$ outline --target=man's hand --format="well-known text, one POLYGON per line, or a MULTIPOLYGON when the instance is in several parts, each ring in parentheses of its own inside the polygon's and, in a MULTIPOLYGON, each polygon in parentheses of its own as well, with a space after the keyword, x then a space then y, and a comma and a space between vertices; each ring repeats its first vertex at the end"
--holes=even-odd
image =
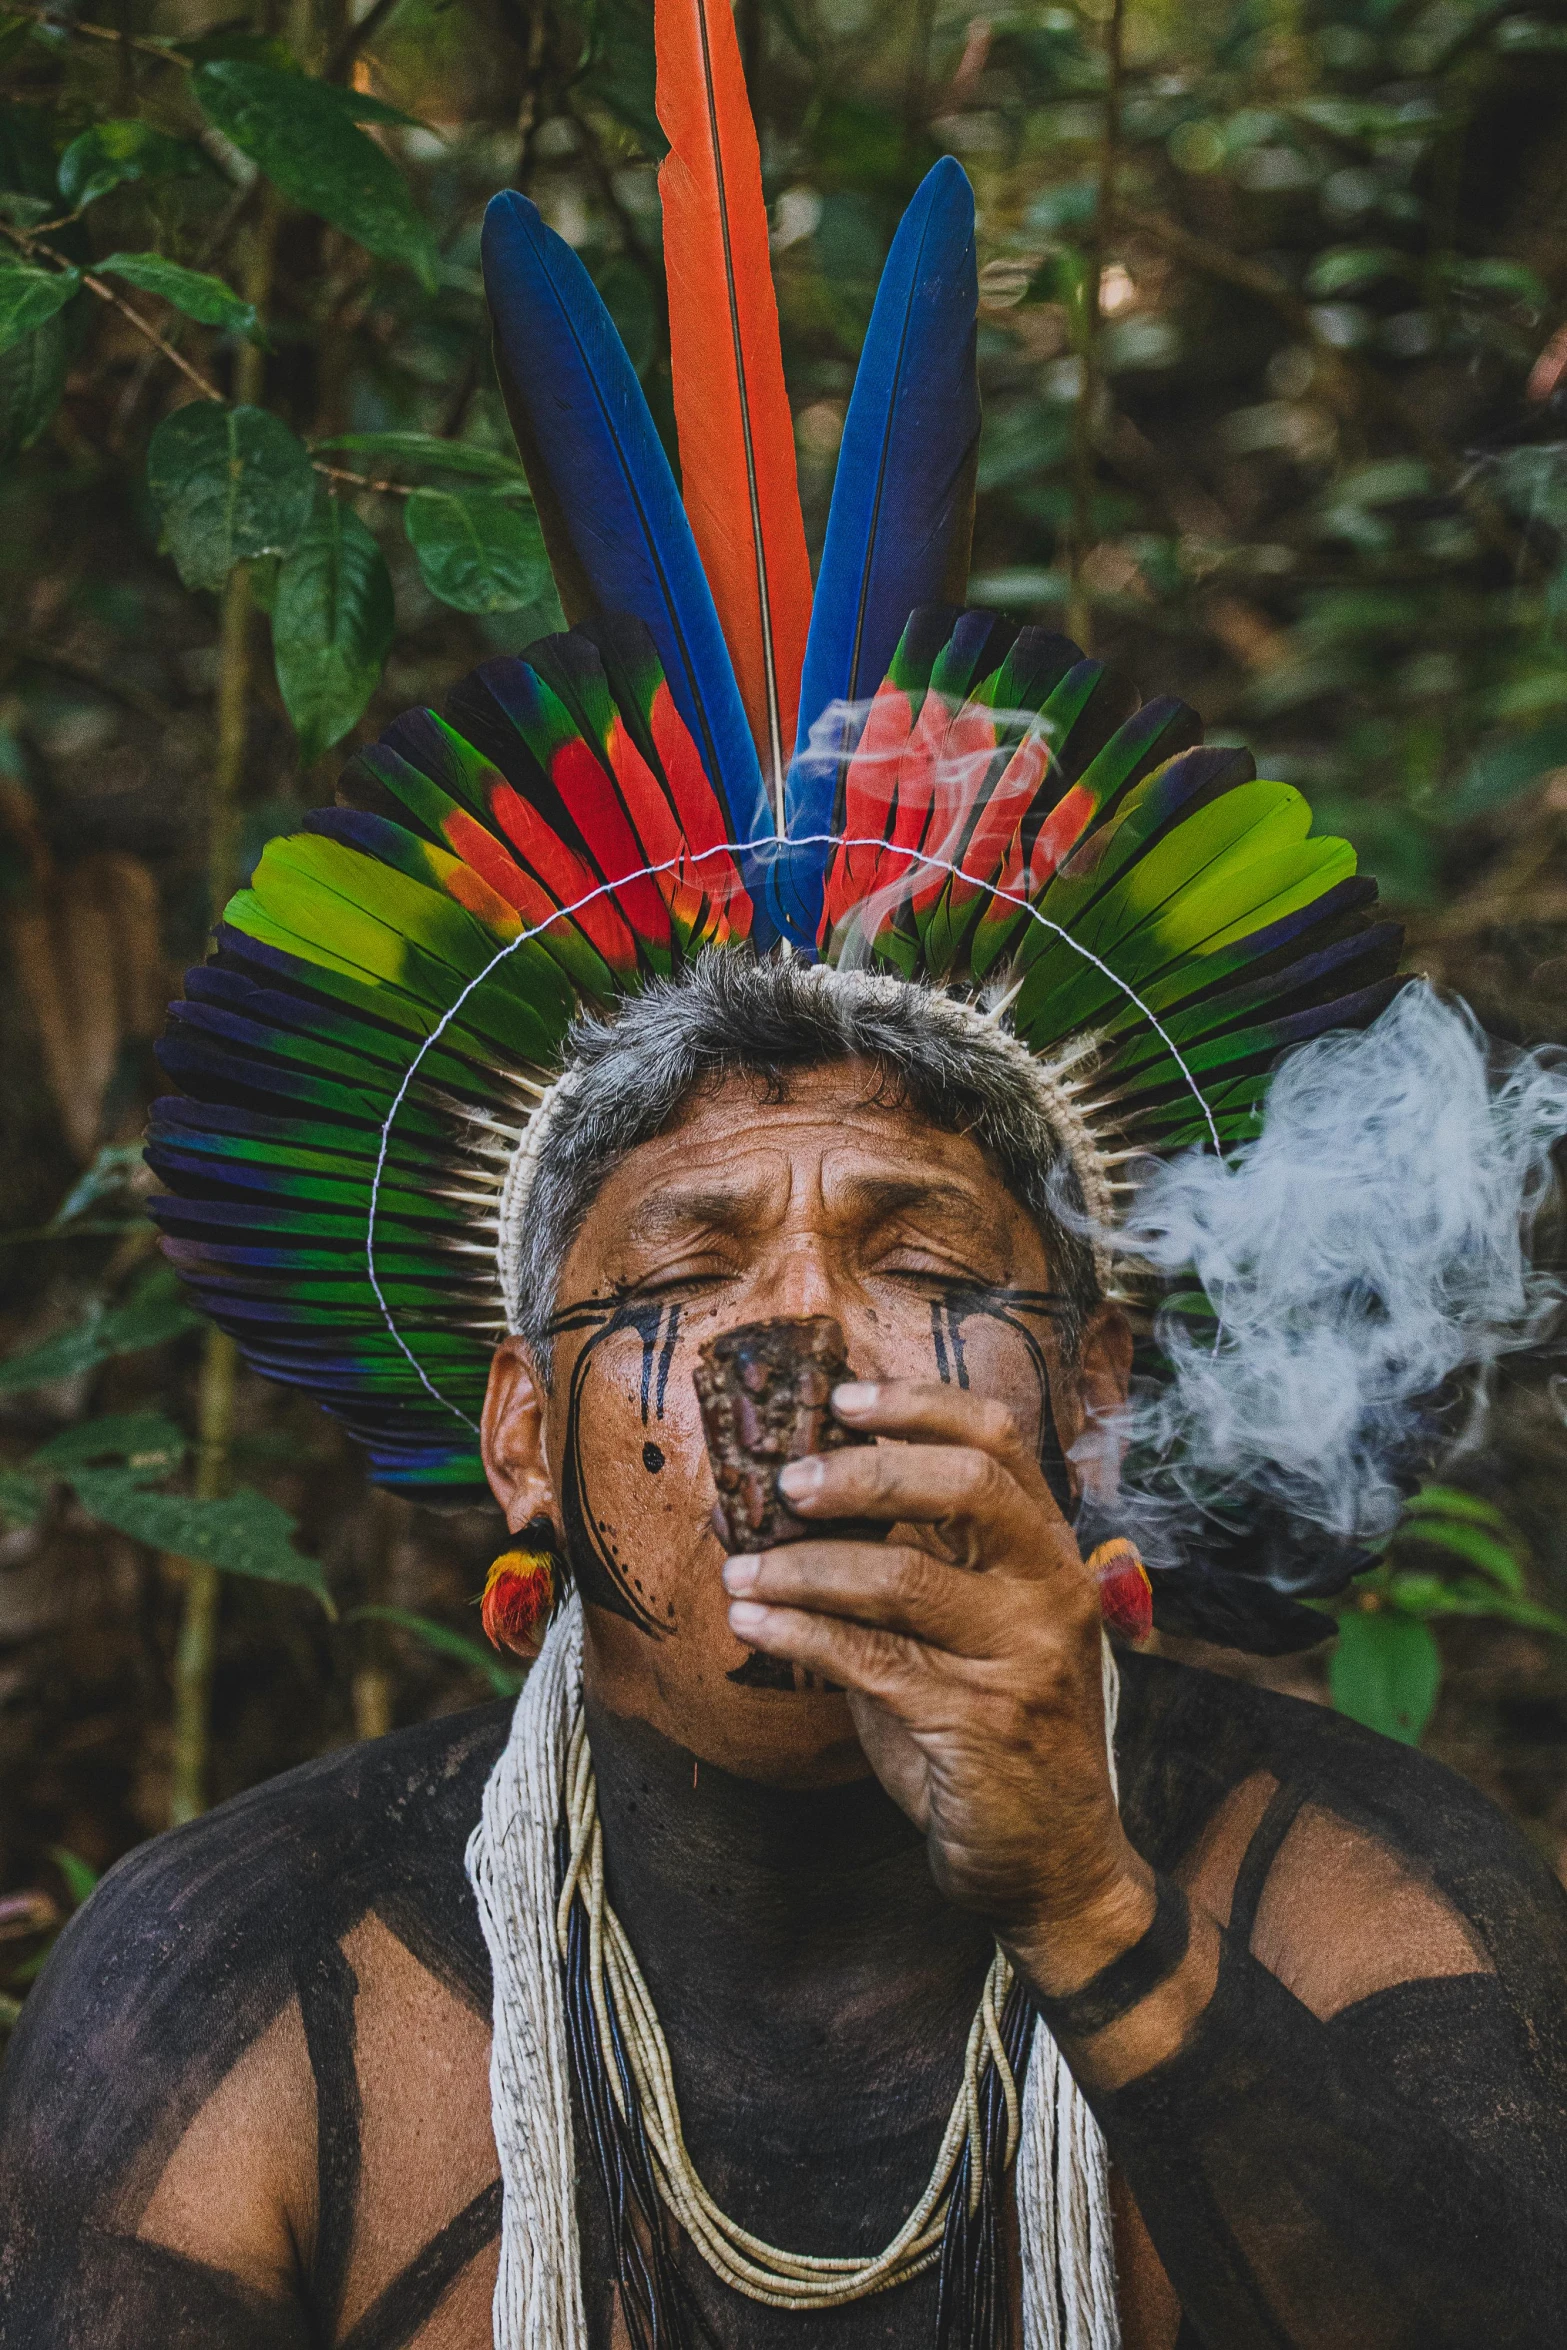
POLYGON ((936 1881, 953 1902, 981 1913, 1047 1995, 1074 1989, 1139 1938, 1154 1910, 1151 1873, 1123 1834, 1106 1763, 1098 1595, 1035 1459, 1004 1405, 950 1386, 888 1382, 839 1388, 833 1408, 846 1425, 903 1442, 840 1451, 790 1465, 779 1482, 801 1517, 860 1517, 923 1530, 917 1543, 804 1542, 726 1562, 730 1626, 744 1641, 844 1685, 867 1757, 890 1793, 926 1832, 936 1881))

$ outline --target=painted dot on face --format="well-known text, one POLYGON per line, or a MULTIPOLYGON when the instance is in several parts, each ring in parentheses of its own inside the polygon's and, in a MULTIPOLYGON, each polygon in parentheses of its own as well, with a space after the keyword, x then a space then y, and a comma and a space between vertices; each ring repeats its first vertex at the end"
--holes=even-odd
POLYGON ((658 1473, 665 1464, 665 1457, 660 1447, 654 1442, 650 1440, 644 1443, 642 1450, 643 1465, 651 1473, 658 1473))

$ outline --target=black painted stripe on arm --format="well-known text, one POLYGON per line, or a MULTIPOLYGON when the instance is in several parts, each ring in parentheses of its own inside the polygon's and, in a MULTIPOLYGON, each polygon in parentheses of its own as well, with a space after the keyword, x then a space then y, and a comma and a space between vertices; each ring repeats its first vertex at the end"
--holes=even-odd
POLYGON ((338 2350, 405 2350, 469 2262, 500 2233, 503 2188, 498 2177, 444 2226, 384 2289, 338 2346, 338 2350))

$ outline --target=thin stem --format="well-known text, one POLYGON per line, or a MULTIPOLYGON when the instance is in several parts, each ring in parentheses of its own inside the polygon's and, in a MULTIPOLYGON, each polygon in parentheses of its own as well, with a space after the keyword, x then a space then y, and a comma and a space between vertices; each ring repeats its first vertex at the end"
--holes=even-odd
POLYGON ((125 34, 120 29, 85 22, 63 20, 57 9, 25 6, 8 11, 46 26, 53 32, 64 31, 69 34, 117 44, 188 72, 192 70, 190 60, 163 43, 125 34))
MULTIPOLYGON (((207 1561, 185 1560, 185 1593, 174 1671, 170 1824, 176 1826, 199 1815, 207 1806, 211 1694, 220 1594, 219 1571, 207 1561)), ((230 1336, 214 1327, 207 1332, 201 1370, 195 1493, 200 1500, 220 1499, 228 1482, 228 1460, 233 1428, 238 1350, 230 1336)))
MULTIPOLYGON (((207 398, 220 401, 222 396, 217 387, 199 373, 149 322, 91 272, 82 272, 81 283, 98 298, 113 307, 164 356, 207 398)), ((41 256, 59 270, 74 267, 62 255, 32 235, 0 221, 0 234, 31 256, 41 256)))
POLYGON ((347 25, 328 56, 323 77, 330 82, 343 82, 360 49, 374 39, 401 0, 373 0, 373 4, 360 22, 347 25))
MULTIPOLYGON (((244 772, 253 653, 252 604, 248 566, 237 563, 228 576, 221 605, 215 751, 209 809, 208 880, 211 917, 216 920, 238 877, 238 797, 244 772)), ((192 1819, 207 1806, 211 1733, 211 1697, 221 1592, 218 1570, 205 1561, 186 1560, 183 1610, 174 1671, 171 1823, 192 1819)), ((214 1326, 207 1331, 200 1377, 195 1491, 198 1499, 219 1499, 227 1491, 239 1355, 234 1340, 214 1326)), ((270 293, 278 210, 270 191, 245 258, 245 296, 261 308, 270 293)), ((259 402, 264 389, 264 354, 248 343, 235 356, 235 394, 240 404, 259 402)))
POLYGON ((407 498, 413 494, 413 485, 365 475, 351 470, 329 464, 317 458, 312 458, 314 471, 326 478, 372 492, 407 498))
POLYGON ((1069 545, 1068 632, 1086 653, 1092 649, 1092 598, 1083 571, 1093 543, 1093 516, 1099 409, 1102 384, 1101 347, 1101 287, 1113 215, 1120 146, 1124 47, 1124 0, 1113 0, 1104 36, 1107 78, 1095 207, 1085 261, 1084 312, 1081 342, 1082 379, 1074 416, 1072 463, 1072 508, 1069 545))

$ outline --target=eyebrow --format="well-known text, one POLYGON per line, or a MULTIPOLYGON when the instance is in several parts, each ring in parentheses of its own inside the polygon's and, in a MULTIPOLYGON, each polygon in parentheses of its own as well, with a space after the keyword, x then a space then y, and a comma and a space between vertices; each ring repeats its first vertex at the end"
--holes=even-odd
POLYGON ((863 1177, 851 1179, 844 1188, 874 1212, 888 1219, 909 1208, 956 1211, 968 1224, 978 1224, 982 1218, 981 1205, 971 1190, 959 1183, 936 1179, 863 1177))
POLYGON ((629 1217, 625 1229, 628 1240, 657 1240, 694 1226, 714 1226, 731 1229, 743 1219, 746 1194, 732 1187, 716 1186, 693 1188, 675 1186, 662 1188, 647 1195, 629 1217))

